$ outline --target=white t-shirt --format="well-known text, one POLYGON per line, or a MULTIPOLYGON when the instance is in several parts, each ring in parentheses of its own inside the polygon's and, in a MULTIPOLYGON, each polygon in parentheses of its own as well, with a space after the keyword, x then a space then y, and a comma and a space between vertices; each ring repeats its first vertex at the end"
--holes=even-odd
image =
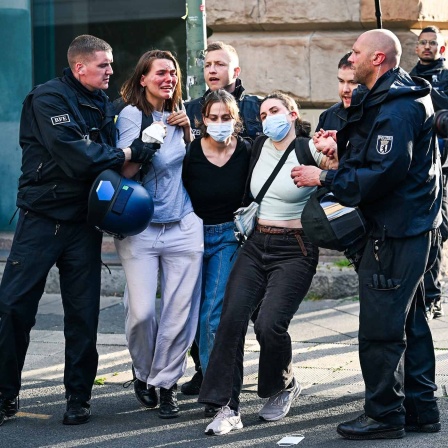
MULTIPOLYGON (((292 168, 300 164, 298 160, 294 149, 290 154, 269 188, 261 202, 258 212, 258 217, 262 219, 271 220, 281 220, 286 221, 296 219, 300 219, 304 207, 312 192, 315 191, 316 187, 297 187, 290 176, 292 168)), ((259 192, 283 155, 284 151, 280 151, 275 148, 271 139, 268 138, 263 145, 260 156, 254 168, 251 179, 250 189, 253 196, 256 197, 259 192)), ((310 139, 310 150, 317 164, 321 162, 323 155, 317 152, 310 139)))
MULTIPOLYGON (((143 185, 149 192, 153 198, 154 204, 154 214, 151 222, 158 223, 164 223, 180 221, 184 216, 193 211, 192 203, 182 183, 182 165, 186 150, 183 128, 176 126, 171 126, 165 122, 170 112, 161 113, 156 111, 152 113, 154 121, 163 121, 167 129, 167 134, 162 145, 152 159, 151 166, 143 181, 143 185)), ((116 125, 119 133, 117 144, 118 148, 124 148, 130 145, 134 139, 139 138, 142 118, 142 112, 134 106, 127 105, 120 113, 116 125)))

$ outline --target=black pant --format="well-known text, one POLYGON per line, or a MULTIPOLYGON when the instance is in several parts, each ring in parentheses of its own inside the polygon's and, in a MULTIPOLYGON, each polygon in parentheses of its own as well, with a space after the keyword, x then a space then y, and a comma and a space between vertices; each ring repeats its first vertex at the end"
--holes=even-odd
POLYGON ((360 296, 359 356, 366 389, 365 398, 365 411, 368 416, 376 420, 392 424, 401 425, 406 422, 423 423, 438 421, 439 414, 434 392, 437 388, 435 384, 435 357, 431 333, 426 319, 422 280, 428 260, 428 256, 432 235, 428 233, 417 237, 398 239, 387 239, 383 242, 369 239, 358 271, 360 296), (384 287, 375 283, 380 274, 384 275, 384 279, 392 281, 384 287), (375 244, 378 248, 377 253, 378 261, 375 256, 375 244))
POLYGON ((101 276, 101 244, 102 234, 84 223, 60 223, 34 214, 21 211, 12 246, 0 287, 0 393, 7 398, 13 398, 18 395, 21 385, 21 374, 30 339, 30 331, 34 325, 39 301, 43 293, 48 272, 55 263, 59 269, 61 293, 64 310, 65 362, 64 383, 66 390, 66 397, 75 396, 83 400, 89 400, 97 369, 98 357, 96 346, 96 336, 98 323, 101 276))
POLYGON ((232 409, 237 409, 243 382, 243 367, 244 345, 249 319, 261 301, 254 328, 260 347, 260 353, 258 379, 258 395, 263 398, 272 396, 285 388, 293 380, 292 361, 292 348, 288 328, 291 320, 309 289, 318 261, 318 249, 302 234, 303 247, 308 254, 303 253, 296 236, 263 234, 256 231, 241 248, 228 280, 220 323, 216 334, 215 341, 198 400, 200 402, 223 406, 228 404, 232 409))
POLYGON ((442 262, 443 246, 441 235, 437 234, 437 240, 431 246, 429 254, 428 265, 429 268, 424 276, 425 303, 428 305, 437 301, 441 298, 442 288, 439 280, 439 276, 442 262))

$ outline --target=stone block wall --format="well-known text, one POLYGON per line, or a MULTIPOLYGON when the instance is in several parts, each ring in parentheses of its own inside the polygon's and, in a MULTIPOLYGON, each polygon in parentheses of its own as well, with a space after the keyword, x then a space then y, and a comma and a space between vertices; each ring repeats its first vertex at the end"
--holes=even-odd
MULTIPOLYGON (((239 53, 242 70, 241 77, 249 92, 264 95, 274 90, 279 89, 294 96, 299 102, 302 108, 310 111, 328 107, 338 100, 336 77, 337 64, 342 55, 349 51, 358 36, 364 31, 376 27, 375 0, 325 0, 317 2, 302 0, 233 0, 226 2, 215 0, 206 0, 206 25, 214 31, 209 40, 222 40, 234 46, 239 53)), ((412 29, 420 29, 429 24, 435 24, 444 29, 448 29, 448 0, 381 0, 383 27, 395 31, 403 46, 403 54, 401 66, 408 71, 416 64, 415 48, 416 36, 412 29)))

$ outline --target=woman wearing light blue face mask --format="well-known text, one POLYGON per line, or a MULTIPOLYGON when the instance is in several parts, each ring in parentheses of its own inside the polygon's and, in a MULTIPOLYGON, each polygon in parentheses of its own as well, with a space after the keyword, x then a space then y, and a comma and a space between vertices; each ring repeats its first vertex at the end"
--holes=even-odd
MULTIPOLYGON (((198 330, 196 339, 199 349, 199 355, 202 372, 206 371, 221 313, 223 299, 228 276, 235 260, 238 243, 234 234, 233 212, 241 205, 248 171, 249 157, 248 145, 238 134, 242 129, 237 103, 232 95, 224 90, 212 91, 207 97, 202 109, 202 122, 200 126, 202 137, 193 141, 184 160, 183 180, 192 202, 195 213, 204 221, 204 245, 202 294, 198 330)), ((206 416, 213 416, 216 412, 215 408, 206 407, 206 416)))
POLYGON ((257 225, 240 250, 228 280, 220 323, 206 373, 203 380, 199 396, 199 402, 221 408, 204 432, 211 435, 221 435, 243 427, 241 419, 239 397, 242 387, 243 375, 244 338, 251 315, 259 307, 254 329, 260 348, 258 379, 258 396, 268 399, 259 412, 260 419, 267 421, 280 420, 288 414, 292 403, 300 394, 301 388, 292 371, 292 348, 288 327, 301 302, 307 293, 316 270, 318 259, 318 249, 303 232, 300 219, 303 208, 315 188, 296 188, 290 177, 291 168, 299 164, 296 149, 296 138, 301 151, 305 152, 321 166, 327 169, 332 161, 316 151, 310 143, 310 125, 300 120, 297 104, 291 97, 278 92, 265 97, 260 106, 260 116, 265 136, 258 137, 253 144, 244 202, 246 206, 256 197, 284 154, 288 151, 286 160, 261 201, 257 214, 257 225))

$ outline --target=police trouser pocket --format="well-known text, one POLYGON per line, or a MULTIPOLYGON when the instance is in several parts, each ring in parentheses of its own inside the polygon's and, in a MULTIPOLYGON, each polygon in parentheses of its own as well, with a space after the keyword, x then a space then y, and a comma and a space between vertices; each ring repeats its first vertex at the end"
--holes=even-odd
POLYGON ((405 288, 401 288, 401 279, 390 279, 387 284, 382 283, 374 286, 371 279, 366 279, 362 283, 360 315, 360 337, 365 339, 379 341, 402 340, 405 326, 406 306, 408 302, 403 296, 405 288))

